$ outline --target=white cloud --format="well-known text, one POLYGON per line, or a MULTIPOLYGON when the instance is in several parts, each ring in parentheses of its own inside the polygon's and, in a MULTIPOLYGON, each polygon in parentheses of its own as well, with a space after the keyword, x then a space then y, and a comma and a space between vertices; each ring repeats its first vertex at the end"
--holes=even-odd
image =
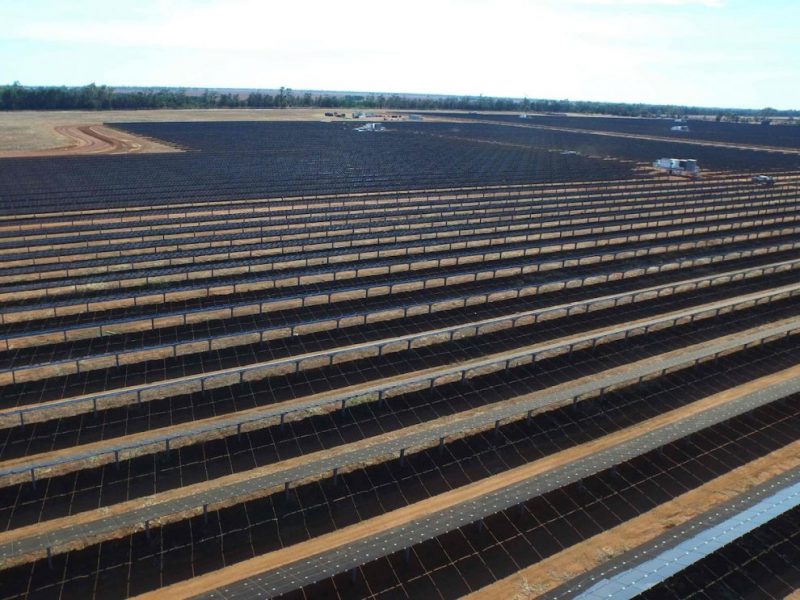
POLYGON ((567 3, 578 5, 607 6, 631 6, 654 7, 670 7, 701 6, 711 8, 723 8, 725 4, 724 0, 566 0, 567 3))
MULTIPOLYGON (((750 86, 764 67, 774 72, 789 72, 800 48, 789 12, 779 19, 773 9, 768 20, 752 17, 760 10, 717 0, 414 0, 388 5, 366 0, 353 0, 345 5, 319 0, 277 3, 252 0, 141 0, 121 10, 120 3, 98 0, 64 3, 59 0, 28 0, 24 3, 3 4, 0 0, 0 57, 7 79, 39 84, 95 81, 115 85, 163 85, 231 87, 272 87, 287 85, 296 88, 395 91, 685 103, 740 103, 745 94, 767 96, 765 86, 750 86), (23 49, 41 48, 41 57, 26 59, 7 50, 14 44, 23 49)), ((769 103, 784 106, 798 95, 792 90, 769 103)), ((794 83, 769 77, 770 86, 789 89, 794 83)))
POLYGON ((290 3, 269 3, 256 0, 229 0, 225 2, 189 2, 185 0, 157 0, 148 15, 139 9, 135 18, 104 11, 100 18, 83 14, 70 21, 59 15, 54 18, 41 17, 19 23, 8 37, 34 40, 100 44, 108 46, 141 46, 171 48, 228 49, 280 51, 289 49, 299 54, 320 50, 345 51, 383 51, 388 48, 417 55, 416 48, 445 50, 450 47, 475 54, 481 49, 488 52, 543 47, 545 41, 570 40, 582 34, 597 33, 599 24, 610 35, 623 36, 631 31, 618 22, 603 22, 555 7, 549 2, 531 2, 512 0, 499 4, 478 1, 464 2, 448 0, 431 3, 424 0, 412 0, 387 8, 366 0, 353 0, 344 6, 318 0, 290 3))

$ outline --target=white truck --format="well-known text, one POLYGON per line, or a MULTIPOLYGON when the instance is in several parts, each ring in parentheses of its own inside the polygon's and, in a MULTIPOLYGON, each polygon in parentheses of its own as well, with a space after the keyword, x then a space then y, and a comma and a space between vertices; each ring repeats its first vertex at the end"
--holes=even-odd
POLYGON ((695 159, 661 158, 652 163, 654 168, 668 172, 671 175, 675 174, 693 177, 698 177, 700 174, 700 170, 695 159))
POLYGON ((775 178, 771 176, 765 175, 756 175, 751 178, 752 182, 758 185, 771 186, 775 185, 775 178))
POLYGON ((354 129, 354 131, 359 132, 379 132, 386 131, 386 128, 382 124, 375 122, 371 122, 354 129))

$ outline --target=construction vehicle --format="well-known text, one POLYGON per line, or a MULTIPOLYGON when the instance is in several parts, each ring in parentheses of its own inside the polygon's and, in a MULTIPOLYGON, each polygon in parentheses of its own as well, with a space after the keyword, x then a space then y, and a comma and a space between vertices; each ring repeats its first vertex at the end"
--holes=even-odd
POLYGON ((665 171, 670 175, 680 175, 695 178, 700 176, 700 170, 695 159, 661 158, 652 163, 654 168, 665 171))
POLYGON ((382 124, 374 122, 370 122, 363 125, 354 129, 354 131, 359 132, 377 132, 386 131, 386 128, 382 124))

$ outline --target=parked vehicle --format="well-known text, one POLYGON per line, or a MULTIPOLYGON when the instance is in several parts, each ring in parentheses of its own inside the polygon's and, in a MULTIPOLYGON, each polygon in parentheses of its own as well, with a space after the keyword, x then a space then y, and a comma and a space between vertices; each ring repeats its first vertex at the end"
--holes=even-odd
POLYGON ((696 177, 700 176, 700 170, 695 159, 660 158, 652 164, 655 168, 667 171, 671 175, 675 174, 696 177))

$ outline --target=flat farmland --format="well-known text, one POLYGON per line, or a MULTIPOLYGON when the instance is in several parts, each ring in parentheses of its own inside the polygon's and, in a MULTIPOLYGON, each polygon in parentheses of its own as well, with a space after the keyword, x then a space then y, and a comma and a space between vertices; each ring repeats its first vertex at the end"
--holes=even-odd
MULTIPOLYGON (((243 120, 198 122, 107 121, 114 130, 178 152, 0 158, 0 598, 418 598, 575 596, 600 569, 610 583, 629 563, 627 552, 654 552, 670 529, 768 486, 791 485, 800 469, 800 178, 795 155, 708 145, 701 157, 715 173, 693 181, 654 175, 644 165, 671 150, 668 141, 607 139, 573 154, 597 136, 476 122, 391 122, 383 132, 355 133, 352 122, 260 122, 243 120), (776 186, 754 186, 743 164, 775 173, 776 186)), ((687 589, 695 572, 725 563, 719 586, 753 570, 731 551, 708 552, 653 589, 687 589)), ((774 536, 797 516, 788 511, 763 530, 774 536)), ((777 553, 756 552, 748 532, 739 543, 751 554, 776 562, 777 553)))

